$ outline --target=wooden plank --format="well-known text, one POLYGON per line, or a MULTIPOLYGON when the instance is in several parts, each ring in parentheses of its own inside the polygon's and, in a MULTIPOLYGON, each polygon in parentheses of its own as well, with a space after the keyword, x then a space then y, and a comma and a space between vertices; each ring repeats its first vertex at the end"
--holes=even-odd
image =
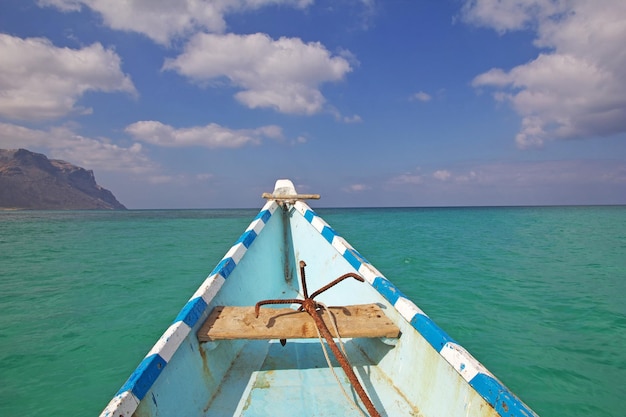
POLYGON ((320 194, 304 194, 282 195, 277 195, 270 193, 263 193, 261 197, 266 199, 283 200, 287 200, 294 201, 308 199, 320 199, 320 194))
MULTIPOLYGON (((255 317, 254 307, 217 306, 211 313, 198 332, 198 338, 200 342, 224 339, 285 339, 314 338, 318 337, 313 319, 304 311, 300 312, 290 308, 273 308, 265 306, 260 309, 259 318, 255 317)), ((364 304, 339 307, 328 307, 335 318, 340 336, 344 338, 373 337, 383 337, 392 338, 399 337, 401 330, 388 318, 377 304, 364 304)), ((337 337, 327 311, 322 311, 322 316, 333 337, 337 337)))

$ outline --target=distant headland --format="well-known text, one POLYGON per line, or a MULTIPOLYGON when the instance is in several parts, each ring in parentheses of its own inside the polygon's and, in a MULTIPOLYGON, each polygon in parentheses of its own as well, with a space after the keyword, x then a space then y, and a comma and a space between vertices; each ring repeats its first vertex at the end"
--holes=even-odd
POLYGON ((107 209, 112 210, 126 210, 125 206, 119 202, 111 192, 96 183, 93 171, 82 168, 61 160, 48 159, 45 155, 37 153, 24 149, 0 149, 0 210, 18 209, 33 210, 107 209))

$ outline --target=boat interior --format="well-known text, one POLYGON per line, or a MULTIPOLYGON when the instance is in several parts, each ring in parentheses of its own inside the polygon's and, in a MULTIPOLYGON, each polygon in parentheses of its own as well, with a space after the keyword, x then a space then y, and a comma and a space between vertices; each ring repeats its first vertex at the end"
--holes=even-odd
MULTIPOLYGON (((226 415, 249 416, 333 415, 354 416, 369 415, 334 357, 330 359, 332 366, 330 370, 319 340, 315 339, 288 340, 284 347, 278 340, 246 340, 222 342, 219 348, 231 350, 238 344, 239 351, 220 384, 220 388, 206 410, 206 415, 226 415)), ((378 358, 368 356, 355 339, 345 340, 344 345, 351 364, 374 405, 381 415, 419 415, 418 411, 395 389, 383 371, 377 367, 378 358)), ((394 348, 379 341, 379 353, 394 348)), ((209 347, 205 343, 202 348, 209 347)))
MULTIPOLYGON (((417 410, 407 402, 393 384, 389 376, 378 367, 381 358, 396 347, 401 335, 399 327, 384 312, 391 307, 382 303, 376 303, 336 306, 337 298, 351 285, 364 286, 363 278, 356 273, 346 273, 317 288, 310 294, 306 284, 305 261, 299 261, 299 279, 282 280, 281 297, 257 300, 255 306, 215 306, 197 332, 203 357, 225 357, 231 363, 208 406, 206 415, 236 415, 240 416, 271 415, 292 415, 294 410, 307 415, 399 415, 418 415, 417 410), (322 300, 333 302, 334 307, 328 307, 322 300)), ((211 374, 216 374, 205 360, 202 366, 211 374)))

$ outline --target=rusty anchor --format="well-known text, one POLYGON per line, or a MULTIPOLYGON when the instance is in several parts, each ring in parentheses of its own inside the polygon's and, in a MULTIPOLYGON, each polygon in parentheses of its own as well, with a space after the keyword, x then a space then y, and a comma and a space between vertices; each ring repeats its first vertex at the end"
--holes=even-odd
MULTIPOLYGON (((314 292, 309 297, 305 275, 305 269, 306 263, 300 260, 299 265, 304 299, 272 299, 259 301, 255 306, 255 314, 258 319, 260 306, 271 304, 300 304, 299 311, 305 310, 313 319, 317 328, 326 341, 336 359, 344 371, 348 379, 366 408, 371 417, 381 417, 360 383, 347 358, 338 347, 320 314, 319 309, 323 307, 314 300, 315 297, 344 280, 348 278, 353 278, 361 282, 365 282, 362 276, 354 273, 347 273, 342 275, 323 287, 314 292)), ((285 340, 281 338, 281 344, 285 344, 285 340)))

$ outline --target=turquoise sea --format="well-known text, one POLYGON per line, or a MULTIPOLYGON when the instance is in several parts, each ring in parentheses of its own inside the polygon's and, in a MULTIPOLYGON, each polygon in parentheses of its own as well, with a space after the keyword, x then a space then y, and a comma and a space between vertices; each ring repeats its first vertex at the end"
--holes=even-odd
MULTIPOLYGON (((449 335, 465 347, 519 397, 542 416, 626 416, 626 207, 530 207, 526 208, 456 208, 314 209, 336 230, 444 329, 449 335)), ((56 212, 40 211, 0 212, 0 416, 97 416, 200 284, 259 211, 253 210, 78 211, 56 212)))

